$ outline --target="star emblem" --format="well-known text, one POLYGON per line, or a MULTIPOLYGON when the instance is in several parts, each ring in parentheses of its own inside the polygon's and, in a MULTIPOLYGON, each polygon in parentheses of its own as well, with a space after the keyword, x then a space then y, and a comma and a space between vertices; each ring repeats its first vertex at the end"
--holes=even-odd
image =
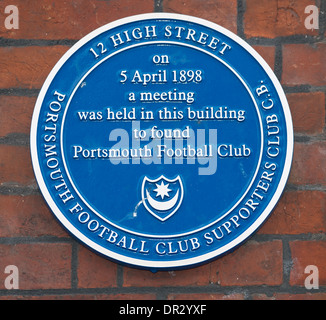
POLYGON ((165 196, 170 197, 168 193, 172 191, 172 190, 167 187, 169 187, 169 183, 165 184, 164 183, 162 180, 160 185, 156 183, 156 187, 158 187, 152 191, 155 191, 157 193, 156 196, 157 197, 161 196, 162 201, 163 200, 165 196))

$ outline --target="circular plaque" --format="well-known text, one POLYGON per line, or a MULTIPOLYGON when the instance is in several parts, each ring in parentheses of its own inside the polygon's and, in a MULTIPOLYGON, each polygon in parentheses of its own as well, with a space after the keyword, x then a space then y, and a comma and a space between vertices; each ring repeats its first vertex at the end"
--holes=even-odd
POLYGON ((99 28, 79 41, 61 58, 44 83, 36 103, 31 130, 31 150, 33 166, 38 183, 46 201, 62 225, 84 244, 104 256, 129 265, 155 270, 191 267, 217 257, 233 249, 249 237, 266 219, 276 204, 284 188, 290 169, 293 150, 293 132, 290 111, 280 84, 270 68, 254 49, 231 32, 213 23, 193 17, 173 14, 159 13, 141 15, 119 20, 99 28))

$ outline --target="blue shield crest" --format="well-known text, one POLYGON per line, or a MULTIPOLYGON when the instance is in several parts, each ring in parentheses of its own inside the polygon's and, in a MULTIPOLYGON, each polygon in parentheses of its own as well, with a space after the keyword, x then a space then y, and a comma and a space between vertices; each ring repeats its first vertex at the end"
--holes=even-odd
POLYGON ((153 215, 153 216, 161 221, 164 221, 170 218, 173 214, 177 212, 183 200, 184 192, 182 182, 180 176, 178 176, 174 179, 168 179, 162 175, 158 178, 153 180, 145 176, 143 180, 141 191, 142 195, 142 202, 147 211, 153 215))

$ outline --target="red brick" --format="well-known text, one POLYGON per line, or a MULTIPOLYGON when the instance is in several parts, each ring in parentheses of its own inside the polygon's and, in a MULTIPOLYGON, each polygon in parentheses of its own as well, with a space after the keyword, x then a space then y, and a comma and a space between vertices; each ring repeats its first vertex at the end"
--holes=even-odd
POLYGON ((268 64, 271 68, 273 70, 274 70, 275 60, 275 47, 273 46, 260 46, 256 45, 252 47, 263 57, 263 58, 268 64))
POLYGON ((326 285, 326 241, 294 241, 290 242, 291 256, 293 265, 290 274, 290 285, 304 286, 305 279, 307 278, 309 274, 305 274, 305 268, 309 265, 313 265, 317 267, 319 272, 319 286, 326 285))
POLYGON ((4 47, 0 48, 0 88, 25 88, 30 89, 37 88, 41 88, 46 78, 54 66, 69 48, 70 47, 64 46, 41 47, 35 46, 29 47, 4 47))
POLYGON ((293 122, 294 132, 298 133, 309 134, 322 134, 325 124, 325 94, 322 92, 310 92, 308 93, 297 93, 287 94, 288 103, 289 103, 292 115, 293 122))
POLYGON ((1 113, 0 122, 0 137, 8 135, 10 133, 20 133, 29 134, 30 131, 31 119, 36 99, 35 97, 29 97, 7 96, 0 96, 0 115, 1 113))
POLYGON ((124 281, 123 286, 127 287, 131 287, 133 286, 137 287, 148 286, 158 287, 165 286, 204 286, 216 282, 216 274, 212 270, 212 263, 209 263, 202 266, 186 270, 178 271, 161 271, 154 273, 147 271, 130 268, 125 267, 123 277, 124 281))
POLYGON ((0 244, 0 277, 3 276, 3 281, 0 281, 0 289, 6 289, 4 285, 4 280, 8 275, 4 274, 5 267, 9 265, 15 265, 19 271, 19 289, 23 290, 44 289, 65 289, 71 287, 71 244, 59 243, 54 244, 48 243, 33 243, 31 244, 22 244, 10 245, 0 244))
POLYGON ((121 294, 112 294, 108 295, 107 299, 110 300, 156 300, 156 294, 147 293, 143 294, 137 293, 125 294, 119 293, 121 294))
POLYGON ((194 16, 205 19, 218 24, 226 28, 235 33, 237 32, 237 0, 230 0, 226 1, 222 0, 207 0, 203 1, 199 0, 164 0, 163 3, 163 11, 167 12, 178 13, 194 16))
MULTIPOLYGON (((108 1, 98 0, 89 1, 87 0, 63 1, 42 0, 41 2, 36 0, 29 0, 28 4, 23 0, 15 0, 14 4, 19 8, 19 30, 5 30, 3 22, 0 25, 0 37, 18 39, 79 39, 95 29, 112 21, 128 16, 141 13, 152 12, 154 7, 153 0, 123 0, 125 1, 113 0, 108 1)), ((1 12, 4 11, 5 6, 13 4, 10 0, 1 1, 1 12)))
POLYGON ((271 297, 264 294, 257 294, 253 295, 253 299, 256 300, 326 300, 326 293, 306 293, 302 294, 282 293, 274 293, 271 297))
POLYGON ((35 295, 15 295, 1 296, 1 300, 156 300, 156 294, 150 294, 152 293, 144 294, 104 294, 92 293, 86 294, 67 294, 47 295, 43 295, 39 296, 35 295))
POLYGON ((281 285, 283 280, 282 275, 283 266, 282 263, 282 242, 277 240, 269 242, 261 242, 249 241, 240 247, 234 252, 216 261, 216 268, 218 283, 222 286, 241 286, 264 285, 281 285))
POLYGON ((168 296, 168 300, 244 300, 244 298, 243 294, 236 293, 230 294, 226 294, 206 293, 187 293, 185 294, 169 294, 168 296))
POLYGON ((295 143, 294 148, 294 153, 291 171, 289 179, 289 183, 300 185, 309 184, 317 184, 325 185, 326 179, 326 142, 317 142, 315 143, 295 143))
POLYGON ((0 237, 32 237, 49 236, 68 237, 68 235, 58 223, 49 209, 41 195, 20 196, 8 195, 0 195, 0 206, 1 210, 0 221, 0 237))
POLYGON ((27 185, 35 184, 34 174, 33 172, 30 155, 30 151, 28 147, 22 146, 0 145, 0 185, 20 184, 27 185))
POLYGON ((244 32, 247 37, 258 37, 273 38, 281 36, 302 35, 318 35, 318 30, 311 31, 305 28, 304 21, 308 15, 304 13, 305 7, 312 4, 312 0, 246 0, 246 10, 244 14, 244 32))
POLYGON ((260 229, 259 234, 294 234, 317 233, 321 233, 326 232, 326 195, 324 192, 314 191, 289 191, 284 193, 281 199, 263 227, 260 229))
POLYGON ((318 43, 316 44, 288 44, 283 46, 283 64, 282 83, 286 85, 300 85, 307 84, 315 86, 322 86, 326 85, 326 65, 325 61, 326 53, 326 43, 318 43))
POLYGON ((97 255, 86 248, 80 245, 78 252, 78 288, 94 288, 117 287, 117 264, 97 255))

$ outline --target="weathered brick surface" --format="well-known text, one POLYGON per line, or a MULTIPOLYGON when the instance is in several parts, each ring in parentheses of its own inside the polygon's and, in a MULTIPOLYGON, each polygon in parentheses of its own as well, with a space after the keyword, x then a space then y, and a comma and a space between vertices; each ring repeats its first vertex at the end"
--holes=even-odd
POLYGON ((314 135, 323 133, 325 125, 325 92, 310 92, 308 93, 295 93, 287 94, 288 103, 289 103, 292 114, 293 123, 294 131, 298 133, 314 135))
POLYGON ((326 232, 326 196, 325 192, 315 191, 287 191, 283 196, 268 220, 259 231, 259 234, 300 234, 315 233, 317 234, 326 232))
POLYGON ((216 274, 214 270, 214 264, 208 264, 187 270, 181 271, 162 271, 155 273, 149 271, 145 271, 132 268, 124 268, 124 272, 123 279, 124 279, 123 286, 128 287, 132 287, 151 286, 155 287, 166 286, 206 286, 217 282, 216 274))
POLYGON ((202 18, 216 23, 236 33, 237 29, 237 0, 230 0, 226 1, 220 0, 208 0, 204 1, 198 0, 167 0, 163 2, 163 9, 165 12, 178 13, 190 15, 202 18))
POLYGON ((187 293, 183 294, 169 294, 168 296, 168 300, 244 300, 244 295, 235 293, 231 294, 213 294, 215 293, 210 294, 206 293, 202 294, 198 293, 196 294, 192 293, 188 294, 187 293))
POLYGON ((326 181, 326 144, 325 140, 320 142, 310 143, 295 143, 294 150, 294 155, 292 167, 289 179, 289 182, 295 184, 299 185, 310 184, 316 184, 325 185, 326 181))
MULTIPOLYGON (((0 270, 5 270, 6 265, 16 265, 19 271, 19 289, 24 290, 51 289, 65 289, 71 287, 71 245, 64 243, 27 243, 25 244, 0 244, 0 254, 1 258, 0 263, 0 270)), ((4 285, 4 281, 0 281, 0 289, 5 289, 4 285)), ((0 273, 5 278, 6 274, 0 273)))
POLYGON ((249 241, 233 253, 230 254, 220 259, 215 262, 218 282, 221 286, 242 286, 265 285, 280 285, 282 282, 282 245, 281 241, 275 240, 270 242, 261 242, 249 241))
POLYGON ((283 66, 282 83, 286 85, 301 85, 308 84, 314 86, 326 86, 326 66, 325 62, 326 52, 326 43, 318 43, 316 44, 285 44, 283 50, 283 66))
POLYGON ((117 287, 117 265, 102 258, 92 252, 84 247, 80 245, 78 252, 78 288, 94 288, 117 287))
POLYGON ((46 78, 54 66, 61 57, 69 48, 65 46, 41 47, 37 46, 32 46, 30 47, 4 47, 0 48, 0 65, 2 66, 0 70, 0 88, 26 88, 28 89, 41 88, 46 78))
POLYGON ((34 173, 33 172, 29 148, 25 146, 21 146, 3 145, 0 144, 0 185, 13 185, 17 184, 24 185, 29 185, 34 183, 35 181, 34 173))
POLYGON ((275 47, 273 46, 268 46, 254 45, 253 47, 262 57, 268 64, 271 68, 273 70, 274 70, 275 60, 275 47))
POLYGON ((42 1, 4 0, 0 2, 0 300, 10 299, 121 300, 181 299, 230 300, 256 299, 261 300, 326 300, 326 248, 325 244, 326 226, 326 147, 325 133, 326 71, 325 18, 321 19, 319 30, 307 30, 304 25, 306 6, 316 4, 320 10, 322 2, 318 0, 206 0, 110 0, 42 1), (286 190, 268 220, 252 238, 233 252, 219 259, 192 269, 153 273, 123 266, 105 259, 74 241, 55 219, 39 192, 32 169, 29 146, 30 123, 37 94, 52 68, 74 42, 100 26, 120 18, 140 13, 153 12, 155 8, 160 11, 188 14, 212 21, 238 34, 250 43, 275 71, 285 89, 292 114, 295 138, 293 163, 286 190), (19 30, 7 30, 4 26, 4 7, 13 4, 19 8, 19 30), (19 269, 19 290, 9 292, 4 285, 5 277, 4 270, 7 265, 16 265, 19 269), (316 265, 319 270, 319 290, 306 290, 303 283, 308 275, 303 271, 307 265, 316 265))
POLYGON ((73 300, 113 300, 117 301, 122 300, 133 301, 142 300, 140 301, 156 300, 157 294, 137 294, 133 293, 123 294, 111 294, 87 293, 85 294, 68 294, 54 295, 40 295, 42 296, 37 295, 33 296, 29 295, 14 295, 16 296, 9 295, 5 296, 1 296, 1 300, 68 300, 66 301, 73 300))
POLYGON ((256 37, 273 38, 282 36, 301 35, 315 35, 319 33, 315 30, 313 31, 305 29, 304 21, 307 16, 304 12, 306 6, 313 4, 313 1, 309 0, 246 0, 246 10, 244 16, 244 29, 247 37, 256 37))
MULTIPOLYGON (((20 10, 20 30, 6 30, 2 23, 0 30, 0 37, 16 39, 45 39, 49 40, 56 39, 79 39, 95 29, 110 22, 127 16, 150 12, 154 9, 153 0, 126 0, 122 1, 116 0, 105 1, 101 0, 90 1, 86 0, 70 1, 60 1, 42 0, 41 2, 36 0, 31 0, 27 2, 23 0, 15 0, 14 3, 20 10)), ((1 13, 6 6, 13 4, 13 1, 5 0, 0 3, 1 13)))
POLYGON ((265 294, 255 294, 253 298, 255 300, 326 300, 326 294, 324 293, 312 293, 308 292, 310 293, 299 294, 279 293, 273 294, 273 296, 268 296, 265 294))
POLYGON ((26 196, 12 195, 0 195, 0 238, 9 237, 40 237, 45 236, 68 237, 68 235, 54 218, 54 216, 50 211, 43 198, 41 195, 30 195, 26 196))
POLYGON ((319 280, 319 286, 326 286, 326 268, 325 264, 326 254, 326 241, 301 241, 297 240, 297 241, 290 242, 290 246, 293 265, 291 269, 290 278, 290 285, 304 286, 304 282, 307 277, 310 274, 305 272, 306 267, 310 265, 316 266, 318 268, 319 280))
POLYGON ((4 95, 0 97, 0 115, 1 113, 0 121, 0 137, 6 136, 9 134, 18 133, 29 134, 30 130, 31 119, 36 99, 37 98, 31 97, 9 96, 4 95))

